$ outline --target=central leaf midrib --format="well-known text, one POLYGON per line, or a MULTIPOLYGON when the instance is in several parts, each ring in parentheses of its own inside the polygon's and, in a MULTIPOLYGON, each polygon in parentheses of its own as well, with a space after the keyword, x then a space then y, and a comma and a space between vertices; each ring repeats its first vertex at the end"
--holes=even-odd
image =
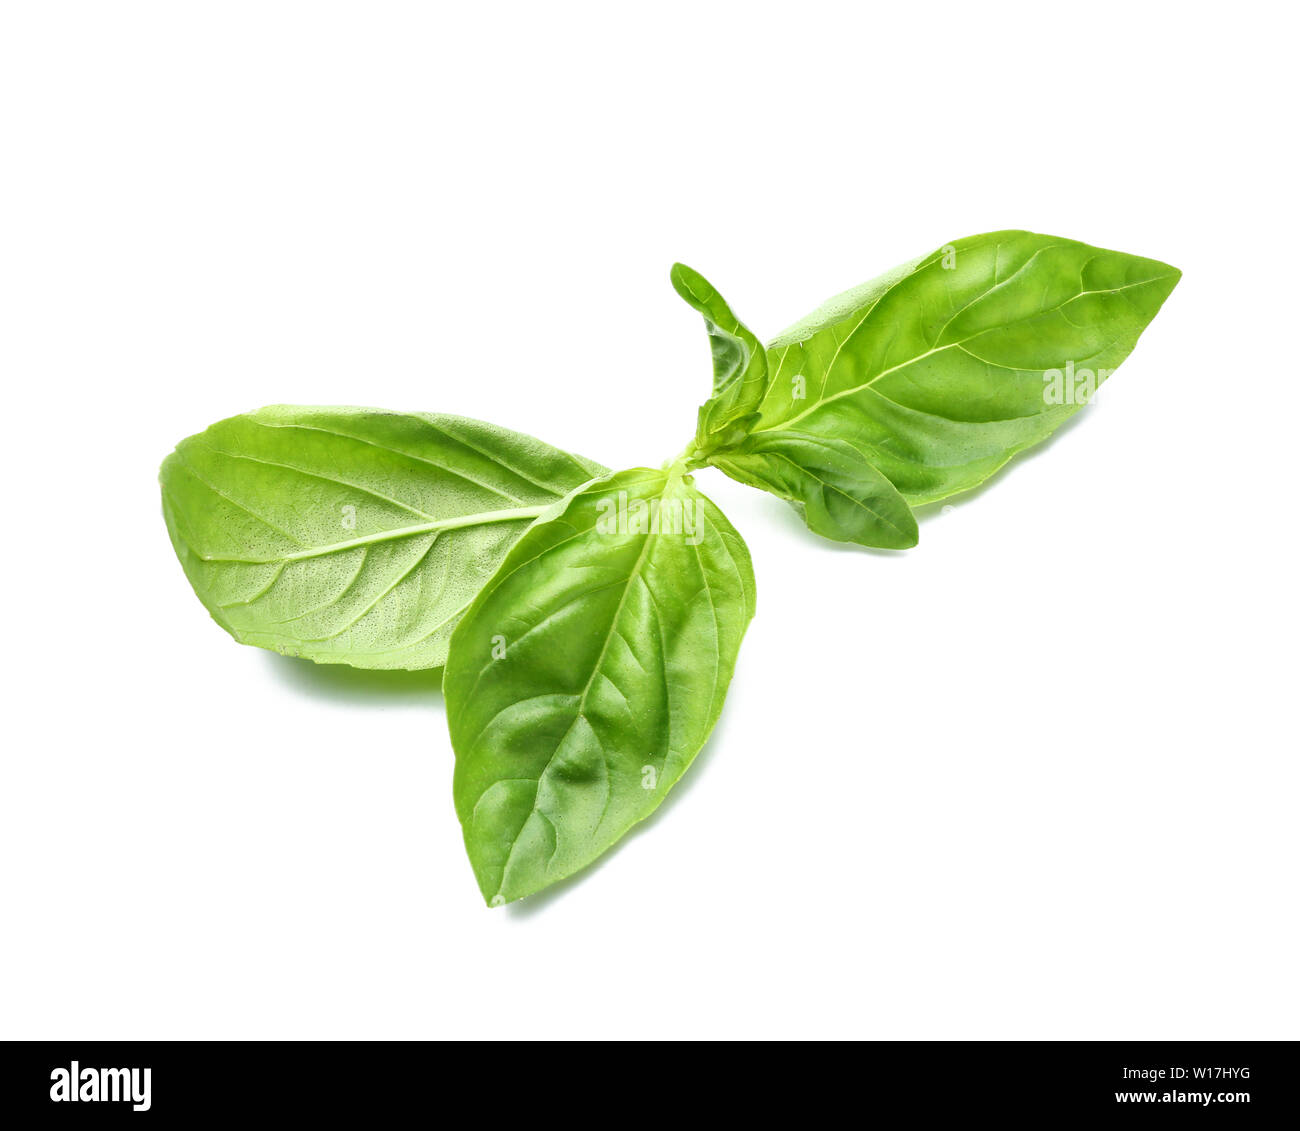
POLYGON ((402 527, 290 553, 257 558, 234 555, 200 554, 201 560, 249 564, 271 564, 303 560, 342 552, 377 543, 472 526, 518 521, 537 517, 553 503, 545 503, 533 506, 481 512, 402 527))
MULTIPOLYGON (((612 617, 601 650, 592 667, 591 673, 577 700, 573 717, 534 781, 533 802, 529 813, 521 823, 512 840, 498 882, 496 896, 503 896, 516 848, 523 830, 535 814, 549 821, 538 805, 541 784, 579 719, 584 719, 587 700, 607 654, 634 582, 640 574, 653 543, 659 536, 653 532, 646 532, 644 543, 629 573, 617 606, 612 617)), ((671 484, 671 480, 666 480, 656 497, 662 499, 671 484)), ((548 870, 558 848, 558 833, 554 848, 547 863, 548 870)), ((609 763, 605 758, 608 790, 609 763)), ((604 746, 597 735, 597 741, 603 752, 604 746)))
MULTIPOLYGON (((946 350, 961 347, 977 338, 1015 324, 1052 313, 1089 294, 1111 294, 1158 282, 1166 276, 1158 276, 1117 287, 1081 290, 1069 299, 1050 308, 979 331, 965 338, 940 346, 936 345, 898 364, 877 372, 862 383, 819 398, 797 415, 759 428, 752 429, 751 434, 786 429, 832 402, 869 390, 882 378, 946 350)), ((848 340, 865 322, 878 304, 878 299, 846 338, 837 345, 835 353, 826 370, 824 384, 828 383, 841 350, 848 340)), ((986 292, 974 301, 981 301, 991 292, 986 292)), ((951 324, 951 317, 939 335, 951 324)))

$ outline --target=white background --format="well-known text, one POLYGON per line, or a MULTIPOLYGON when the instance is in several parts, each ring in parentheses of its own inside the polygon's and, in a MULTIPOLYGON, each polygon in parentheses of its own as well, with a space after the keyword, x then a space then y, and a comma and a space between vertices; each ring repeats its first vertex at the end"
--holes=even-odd
POLYGON ((0 779, 0 1035, 7 1037, 484 1037, 1273 1038, 1298 1036, 1295 451, 1294 29, 1279 26, 1283 5, 1007 4, 248 4, 7 3, 0 25, 0 379, 3 383, 5 739, 0 779), (675 258, 704 271, 762 337, 772 335, 834 293, 953 238, 1008 226, 1047 232, 1174 262, 1186 278, 1095 405, 1048 445, 948 511, 930 510, 915 551, 877 555, 817 541, 780 502, 707 471, 697 477, 749 540, 760 605, 717 734, 662 812, 580 879, 516 908, 485 910, 464 856, 450 795, 452 760, 436 675, 356 675, 237 646, 209 620, 174 560, 159 512, 155 469, 176 440, 266 402, 355 403, 482 416, 612 465, 659 464, 682 449, 710 380, 703 326, 667 283, 675 258))

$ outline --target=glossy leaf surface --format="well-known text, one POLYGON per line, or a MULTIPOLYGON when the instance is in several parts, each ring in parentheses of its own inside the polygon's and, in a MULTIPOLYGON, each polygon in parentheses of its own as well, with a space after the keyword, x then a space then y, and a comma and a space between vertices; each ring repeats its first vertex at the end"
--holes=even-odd
POLYGON ((443 683, 456 761, 454 795, 470 859, 484 897, 491 905, 527 896, 586 866, 656 808, 702 747, 719 715, 743 634, 754 611, 754 583, 748 550, 725 516, 680 474, 636 468, 597 482, 570 497, 562 513, 532 527, 513 548, 497 574, 473 603, 455 632, 443 683))
POLYGON ((768 432, 795 433, 851 442, 913 504, 929 502, 978 485, 1018 452, 1043 440, 1086 403, 1092 392, 1127 355, 1180 278, 1180 271, 1161 262, 1063 239, 1019 231, 1002 231, 960 240, 832 300, 774 340, 768 348, 768 386, 750 437, 768 432))

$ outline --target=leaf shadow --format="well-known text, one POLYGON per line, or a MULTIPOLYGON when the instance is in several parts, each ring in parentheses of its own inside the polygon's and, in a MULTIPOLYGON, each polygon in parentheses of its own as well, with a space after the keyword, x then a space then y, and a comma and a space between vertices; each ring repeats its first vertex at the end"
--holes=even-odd
POLYGON ((312 661, 265 652, 265 661, 273 678, 282 685, 313 698, 328 700, 331 704, 346 703, 365 706, 387 707, 397 705, 431 704, 442 708, 442 668, 415 671, 362 669, 342 664, 319 664, 312 661))
MULTIPOLYGON (((420 671, 388 671, 353 668, 343 664, 329 665, 267 652, 263 658, 271 674, 282 686, 316 699, 377 707, 424 703, 446 712, 441 688, 442 668, 420 671)), ((545 910, 575 886, 596 873, 621 852, 624 846, 640 837, 673 809, 704 771, 726 728, 727 716, 725 709, 716 727, 682 779, 675 784, 655 811, 636 825, 592 863, 542 891, 506 906, 505 911, 513 919, 529 919, 545 910)))

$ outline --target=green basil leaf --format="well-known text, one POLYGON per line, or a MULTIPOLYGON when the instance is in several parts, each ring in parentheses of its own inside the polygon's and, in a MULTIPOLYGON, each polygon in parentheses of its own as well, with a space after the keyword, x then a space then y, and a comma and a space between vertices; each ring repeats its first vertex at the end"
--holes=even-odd
POLYGON ((768 346, 768 385, 751 435, 774 431, 848 440, 915 505, 975 487, 1020 451, 1042 441, 1085 403, 1093 391, 1125 358, 1180 278, 1180 271, 1164 263, 1059 238, 1007 230, 959 240, 831 301, 778 337, 768 346))
POLYGON ((699 751, 717 720, 756 597, 751 562, 745 544, 720 511, 678 473, 635 468, 596 482, 571 496, 560 513, 533 526, 517 543, 457 626, 443 680, 455 760, 454 795, 470 859, 485 899, 491 906, 529 895, 585 867, 657 807, 699 751))
POLYGON ((173 545, 192 586, 215 620, 240 642, 324 663, 344 663, 359 667, 416 669, 441 667, 458 618, 530 524, 574 489, 606 472, 601 466, 518 433, 466 418, 351 408, 276 406, 228 419, 181 442, 160 469, 164 514, 173 545))
POLYGON ((879 548, 902 549, 916 545, 918 535, 916 519, 906 501, 889 480, 869 464, 867 456, 850 441, 793 432, 773 431, 754 434, 737 448, 714 456, 710 461, 736 480, 767 490, 794 503, 811 530, 830 539, 879 548))
POLYGON ((767 361, 765 351, 756 336, 736 318, 723 298, 701 274, 678 262, 672 268, 671 281, 678 294, 704 317, 712 354, 714 375, 712 397, 699 409, 695 447, 701 452, 740 441, 756 418, 755 412, 766 388, 767 361))

